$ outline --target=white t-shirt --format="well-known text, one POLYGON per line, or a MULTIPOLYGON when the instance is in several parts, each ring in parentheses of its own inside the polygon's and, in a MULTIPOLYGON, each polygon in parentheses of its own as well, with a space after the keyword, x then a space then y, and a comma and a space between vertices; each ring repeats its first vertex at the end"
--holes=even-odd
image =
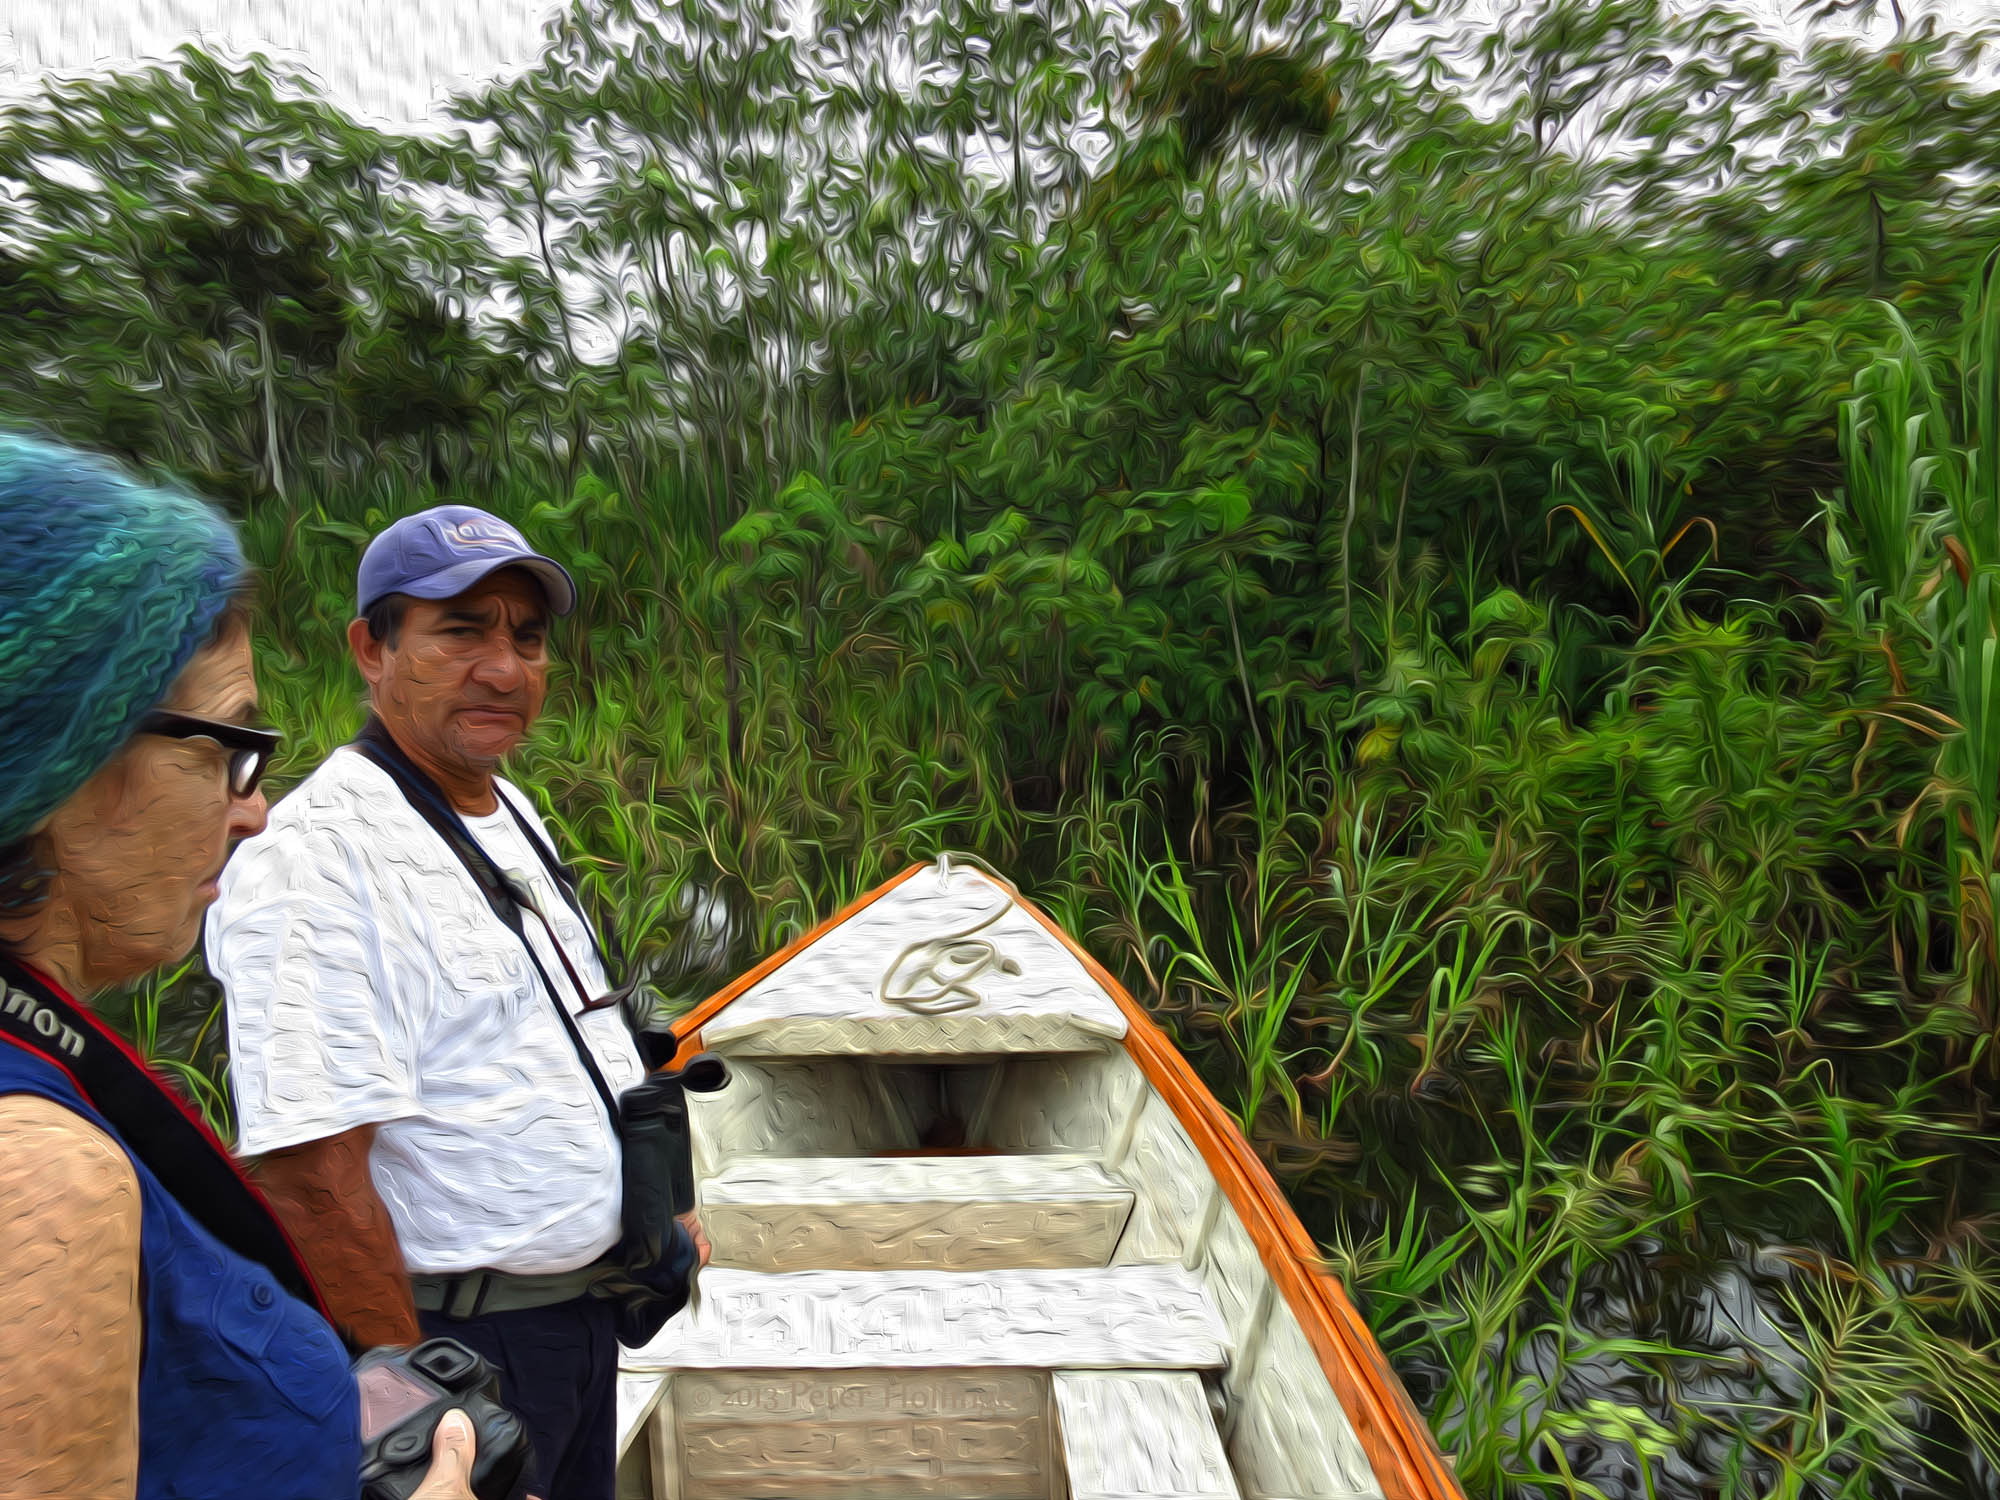
MULTIPOLYGON (((558 1273, 588 1264, 618 1239, 621 1202, 618 1143, 601 1101, 517 936, 495 916, 470 875, 379 766, 344 746, 271 811, 267 830, 235 851, 206 922, 207 961, 224 988, 241 1152, 254 1155, 377 1124, 370 1175, 392 1219, 409 1273, 439 1275, 488 1268, 523 1274, 558 1273)), ((466 824, 499 867, 523 879, 596 999, 608 986, 584 928, 504 808, 466 824)), ((537 920, 523 920, 565 1008, 576 1019, 614 1096, 641 1080, 643 1067, 616 1007, 584 1014, 537 920)), ((524 795, 503 780, 497 789, 546 832, 524 795)))

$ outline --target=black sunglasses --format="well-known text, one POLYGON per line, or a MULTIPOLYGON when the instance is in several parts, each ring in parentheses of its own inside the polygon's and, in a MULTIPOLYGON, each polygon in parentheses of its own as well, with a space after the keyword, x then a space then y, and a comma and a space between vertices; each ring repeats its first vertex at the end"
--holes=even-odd
POLYGON ((229 752, 229 785, 232 795, 243 799, 255 791, 283 738, 277 731, 159 710, 148 712, 139 722, 138 731, 178 739, 207 738, 229 752))

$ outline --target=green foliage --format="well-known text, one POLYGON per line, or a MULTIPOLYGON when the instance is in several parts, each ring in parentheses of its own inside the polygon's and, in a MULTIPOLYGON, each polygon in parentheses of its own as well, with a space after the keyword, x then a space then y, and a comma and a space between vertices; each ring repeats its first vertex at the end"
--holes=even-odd
MULTIPOLYGON (((0 387, 11 413, 229 494, 262 569, 260 668, 289 786, 361 719, 342 639, 359 547, 389 517, 451 497, 489 504, 570 563, 583 588, 546 720, 518 763, 673 1005, 684 1006, 912 859, 967 848, 1018 877, 1159 1012, 1288 1187, 1476 1495, 1990 1495, 2000 1463, 1991 1092, 2000 998, 2000 201, 1991 157, 2000 97, 1976 66, 1982 40, 1903 13, 1790 50, 1727 9, 1536 0, 1483 27, 1448 7, 841 1, 806 35, 770 0, 573 0, 525 74, 456 101, 464 133, 416 141, 362 129, 288 78, 203 56, 53 91, 0 117, 0 387)), ((226 1127, 226 1059, 213 989, 196 964, 133 991, 131 1028, 226 1127)))

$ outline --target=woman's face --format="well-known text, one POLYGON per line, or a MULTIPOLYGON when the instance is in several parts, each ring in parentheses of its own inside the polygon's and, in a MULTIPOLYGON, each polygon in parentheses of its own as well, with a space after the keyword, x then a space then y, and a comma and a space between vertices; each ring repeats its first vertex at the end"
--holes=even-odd
MULTIPOLYGON (((217 895, 217 881, 233 844, 264 829, 267 810, 261 791, 240 799, 229 791, 228 752, 214 741, 139 734, 55 812, 43 831, 58 879, 53 894, 71 920, 80 979, 93 989, 126 981, 185 956, 197 941, 206 908, 217 895)), ((186 666, 160 707, 197 717, 251 723, 258 702, 248 631, 239 627, 202 650, 186 666)))

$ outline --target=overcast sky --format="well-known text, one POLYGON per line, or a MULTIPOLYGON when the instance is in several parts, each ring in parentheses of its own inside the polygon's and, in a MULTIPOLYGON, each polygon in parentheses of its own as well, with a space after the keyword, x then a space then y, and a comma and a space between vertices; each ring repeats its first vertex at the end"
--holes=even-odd
POLYGON ((395 126, 426 122, 451 92, 526 68, 538 52, 544 23, 562 7, 528 0, 9 0, 0 7, 0 90, 11 96, 33 87, 44 70, 68 72, 164 59, 186 39, 220 44, 236 56, 259 50, 310 75, 334 101, 373 124, 395 126))
MULTIPOLYGON (((125 66, 166 57, 183 40, 201 40, 237 56, 257 49, 312 76, 333 99, 354 114, 377 125, 406 126, 440 119, 439 106, 453 91, 520 70, 534 60, 544 24, 562 6, 537 0, 8 0, 0 9, 0 100, 33 89, 43 74, 125 66)), ((1999 0, 1906 0, 1905 11, 1927 9, 1955 20, 1994 16, 1999 0)), ((1801 30, 1788 16, 1794 0, 1737 0, 1779 33, 1797 36, 1801 30)))

